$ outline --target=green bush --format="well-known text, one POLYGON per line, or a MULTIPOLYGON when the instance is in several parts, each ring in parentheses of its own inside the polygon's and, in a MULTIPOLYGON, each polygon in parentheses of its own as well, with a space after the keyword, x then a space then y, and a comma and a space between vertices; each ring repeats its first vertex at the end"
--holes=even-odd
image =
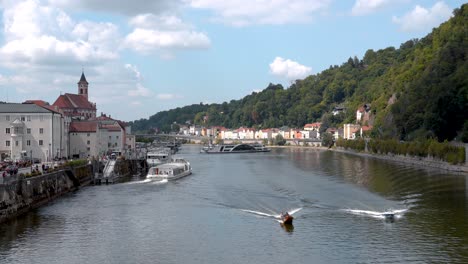
MULTIPOLYGON (((434 139, 414 141, 412 142, 400 142, 396 140, 385 140, 371 139, 368 144, 368 151, 372 153, 383 154, 407 155, 421 157, 431 157, 454 164, 461 164, 465 162, 465 149, 462 145, 461 147, 452 145, 446 141, 441 143, 434 139)), ((363 139, 350 140, 338 139, 336 143, 337 146, 347 149, 353 149, 359 151, 364 151, 365 147, 365 143, 363 139)))
POLYGON ((88 161, 84 159, 80 159, 82 160, 77 160, 67 161, 64 165, 64 166, 75 167, 85 165, 89 162, 88 161))

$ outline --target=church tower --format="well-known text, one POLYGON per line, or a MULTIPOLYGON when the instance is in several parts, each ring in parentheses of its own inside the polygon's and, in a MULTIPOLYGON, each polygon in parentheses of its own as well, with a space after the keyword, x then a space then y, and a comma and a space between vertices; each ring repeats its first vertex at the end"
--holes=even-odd
POLYGON ((88 101, 88 83, 85 77, 84 72, 83 70, 82 73, 80 80, 77 84, 78 84, 78 94, 84 96, 88 101))

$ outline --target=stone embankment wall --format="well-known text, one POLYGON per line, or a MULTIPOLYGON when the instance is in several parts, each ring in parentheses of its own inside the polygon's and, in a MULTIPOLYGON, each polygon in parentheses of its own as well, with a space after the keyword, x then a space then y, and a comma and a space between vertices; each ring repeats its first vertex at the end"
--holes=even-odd
POLYGON ((14 217, 27 212, 32 209, 36 208, 60 196, 70 192, 76 190, 81 186, 88 185, 92 179, 92 167, 85 164, 85 166, 56 171, 51 173, 33 177, 26 178, 19 176, 17 180, 5 185, 0 185, 0 223, 14 217))

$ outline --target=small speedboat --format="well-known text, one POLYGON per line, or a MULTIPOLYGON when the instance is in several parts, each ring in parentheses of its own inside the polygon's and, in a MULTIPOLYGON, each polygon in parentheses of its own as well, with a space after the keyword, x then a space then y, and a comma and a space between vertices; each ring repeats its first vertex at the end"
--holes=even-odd
POLYGON ((385 220, 390 221, 394 221, 395 218, 395 214, 393 213, 383 213, 382 215, 384 216, 385 220))
POLYGON ((281 218, 282 224, 287 225, 292 225, 292 224, 294 217, 287 213, 283 213, 285 214, 281 214, 281 218))

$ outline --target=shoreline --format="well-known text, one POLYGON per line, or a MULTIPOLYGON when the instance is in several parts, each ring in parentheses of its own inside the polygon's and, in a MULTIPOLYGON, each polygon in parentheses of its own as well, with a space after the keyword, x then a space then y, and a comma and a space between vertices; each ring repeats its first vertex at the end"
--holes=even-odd
MULTIPOLYGON (((392 154, 389 155, 377 154, 366 152, 359 152, 352 150, 346 150, 343 148, 339 148, 335 147, 331 148, 324 147, 304 146, 286 145, 282 146, 272 145, 266 145, 266 147, 271 148, 291 148, 304 149, 319 150, 324 151, 326 150, 355 155, 363 157, 374 158, 398 163, 411 165, 422 168, 426 168, 428 167, 442 170, 455 173, 463 174, 468 176, 468 165, 466 161, 465 163, 466 165, 453 165, 447 162, 432 159, 432 158, 415 157, 398 155, 392 154)), ((196 143, 186 143, 192 145, 201 145, 196 143)))
POLYGON ((424 168, 430 167, 435 169, 439 169, 451 172, 463 174, 468 176, 468 165, 453 165, 443 161, 435 160, 430 158, 416 157, 412 157, 392 154, 388 155, 370 153, 366 152, 359 152, 352 150, 346 150, 343 148, 332 147, 334 148, 317 147, 291 146, 267 146, 270 148, 296 148, 307 149, 328 150, 337 152, 350 154, 358 156, 365 157, 380 159, 403 164, 407 164, 419 167, 424 168))

